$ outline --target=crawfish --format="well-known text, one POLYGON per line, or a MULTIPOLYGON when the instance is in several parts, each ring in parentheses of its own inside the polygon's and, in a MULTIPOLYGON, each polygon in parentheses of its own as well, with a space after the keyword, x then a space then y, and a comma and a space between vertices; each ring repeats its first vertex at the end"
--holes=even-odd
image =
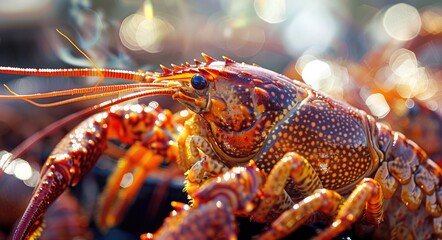
MULTIPOLYGON (((285 168, 284 176, 268 178, 264 189, 252 196, 258 198, 256 211, 247 211, 255 221, 270 222, 277 218, 267 236, 281 237, 301 224, 317 221, 331 222, 330 227, 324 230, 318 238, 326 239, 334 237, 355 223, 378 225, 384 222, 389 229, 385 235, 395 237, 413 236, 419 238, 442 237, 442 196, 440 189, 441 171, 420 147, 403 135, 388 128, 363 111, 336 100, 302 83, 258 66, 238 63, 226 57, 221 62, 204 54, 205 63, 195 59, 195 64, 173 65, 173 69, 163 68, 163 73, 146 73, 106 70, 99 71, 106 77, 117 77, 132 80, 160 83, 165 85, 141 85, 129 89, 140 91, 94 107, 88 112, 93 112, 130 99, 160 94, 169 95, 192 111, 195 115, 186 122, 183 132, 177 138, 178 149, 177 162, 184 170, 188 170, 186 187, 190 196, 199 196, 201 189, 213 183, 218 175, 236 167, 245 166, 252 160, 265 175, 270 174, 275 165, 294 154, 301 157, 303 164, 285 168), (311 201, 318 194, 317 189, 323 189, 340 197, 330 197, 321 202, 311 201), (300 206, 304 209, 314 209, 319 214, 308 214, 295 209, 298 215, 284 214, 300 206), (327 208, 327 203, 337 207, 327 208), (408 217, 414 221, 405 221, 408 217), (292 176, 287 180, 287 174, 292 176)), ((194 223, 177 222, 181 227, 176 231, 202 231, 213 232, 214 228, 198 229, 199 224, 210 219, 211 210, 202 204, 194 210, 203 212, 203 217, 196 218, 194 223)), ((55 161, 55 172, 42 177, 41 183, 60 175, 60 184, 64 186, 71 182, 69 170, 55 161)), ((33 75, 66 75, 68 70, 49 71, 33 69, 33 75)), ((68 75, 98 75, 97 70, 81 70, 70 69, 68 75)), ((3 73, 29 74, 31 70, 2 68, 3 73)), ((34 95, 3 96, 3 98, 31 100, 34 95)), ((93 160, 80 166, 88 166, 83 171, 90 170, 93 160)), ((92 140, 94 146, 103 144, 101 139, 92 140)), ((93 147, 85 152, 92 154, 97 147, 93 147)), ((57 185, 50 195, 62 188, 57 185)), ((243 180, 242 184, 251 184, 250 180, 243 180)), ((84 146, 93 146, 87 141, 84 146)), ((98 123, 97 128, 106 126, 98 123)), ((81 171, 74 167, 73 172, 81 171)))

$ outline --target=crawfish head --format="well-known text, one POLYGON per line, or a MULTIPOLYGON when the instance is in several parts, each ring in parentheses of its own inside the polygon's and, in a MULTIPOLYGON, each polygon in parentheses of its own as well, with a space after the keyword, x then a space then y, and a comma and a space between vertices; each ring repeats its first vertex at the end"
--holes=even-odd
POLYGON ((271 71, 257 66, 238 63, 224 56, 224 61, 218 61, 204 54, 205 63, 195 60, 196 65, 187 64, 179 66, 173 65, 174 69, 163 68, 163 72, 156 77, 156 81, 178 81, 178 86, 173 98, 183 104, 198 115, 202 120, 208 133, 208 140, 214 149, 223 159, 233 162, 247 162, 257 153, 264 143, 271 129, 284 118, 285 114, 307 95, 302 88, 296 87, 290 79, 271 71))

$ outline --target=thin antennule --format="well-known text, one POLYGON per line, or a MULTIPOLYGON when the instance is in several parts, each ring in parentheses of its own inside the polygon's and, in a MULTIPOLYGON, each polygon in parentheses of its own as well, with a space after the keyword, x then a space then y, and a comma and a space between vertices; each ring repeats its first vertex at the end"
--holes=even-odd
MULTIPOLYGON (((23 100, 35 106, 44 108, 64 105, 75 102, 88 100, 100 98, 117 95, 130 92, 134 92, 134 89, 135 88, 127 88, 129 89, 124 89, 95 94, 81 96, 59 101, 51 103, 38 103, 29 99, 30 98, 20 98, 23 100)), ((164 88, 142 87, 136 87, 135 91, 139 92, 139 91, 148 89, 149 90, 163 89, 164 88)), ((18 97, 20 97, 21 96, 16 93, 8 88, 8 89, 11 93, 12 94, 18 97)))
POLYGON ((133 89, 137 90, 139 88, 150 88, 148 87, 155 88, 165 87, 168 85, 165 83, 140 83, 138 84, 131 84, 111 85, 92 87, 71 89, 67 90, 56 91, 45 93, 28 94, 26 95, 18 94, 11 89, 5 84, 2 85, 13 95, 0 95, 0 99, 9 100, 37 99, 65 96, 70 95, 74 95, 91 93, 104 92, 117 91, 125 89, 133 89))

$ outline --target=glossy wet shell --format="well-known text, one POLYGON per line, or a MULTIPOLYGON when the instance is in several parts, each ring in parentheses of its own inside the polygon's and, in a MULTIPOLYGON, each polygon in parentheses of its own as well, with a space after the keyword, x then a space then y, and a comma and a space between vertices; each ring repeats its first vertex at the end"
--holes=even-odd
MULTIPOLYGON (((258 155, 257 165, 268 172, 285 153, 294 151, 305 157, 312 165, 318 174, 325 188, 343 192, 350 189, 361 179, 372 174, 377 165, 379 158, 373 148, 373 136, 369 134, 375 123, 363 112, 342 103, 331 101, 327 98, 311 90, 308 97, 289 112, 271 132, 266 145, 258 155)), ((293 198, 299 197, 292 195, 297 192, 290 182, 286 189, 293 198)))

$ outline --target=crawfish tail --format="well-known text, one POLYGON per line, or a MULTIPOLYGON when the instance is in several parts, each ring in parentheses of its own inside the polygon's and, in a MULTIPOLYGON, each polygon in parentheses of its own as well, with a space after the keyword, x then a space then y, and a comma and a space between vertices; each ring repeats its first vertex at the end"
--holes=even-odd
POLYGON ((390 173, 399 183, 403 185, 407 184, 411 181, 416 181, 417 184, 425 194, 430 195, 439 187, 438 185, 441 179, 441 174, 442 170, 429 159, 428 155, 415 143, 407 138, 401 133, 393 131, 384 125, 382 124, 378 124, 379 136, 379 144, 380 150, 384 155, 383 159, 383 164, 387 164, 390 173))
POLYGON ((442 171, 417 144, 406 138, 403 134, 393 131, 383 124, 378 124, 379 135, 378 136, 379 149, 384 155, 380 165, 374 177, 381 185, 385 199, 390 199, 390 203, 384 214, 387 218, 391 226, 399 227, 403 225, 408 229, 415 229, 414 232, 416 239, 427 239, 433 234, 440 237, 442 235, 440 219, 442 215, 441 198, 439 192, 441 191, 442 171), (404 205, 395 203, 401 201, 404 205), (423 223, 433 223, 431 224, 421 224, 423 223), (404 219, 413 219, 410 221, 404 219))
POLYGON ((68 186, 75 186, 78 182, 94 165, 106 147, 107 129, 107 113, 99 113, 84 121, 63 138, 50 155, 42 169, 41 177, 30 202, 14 233, 13 239, 24 239, 30 236, 34 237, 38 236, 42 228, 42 223, 44 215, 50 205, 65 191, 68 186))

